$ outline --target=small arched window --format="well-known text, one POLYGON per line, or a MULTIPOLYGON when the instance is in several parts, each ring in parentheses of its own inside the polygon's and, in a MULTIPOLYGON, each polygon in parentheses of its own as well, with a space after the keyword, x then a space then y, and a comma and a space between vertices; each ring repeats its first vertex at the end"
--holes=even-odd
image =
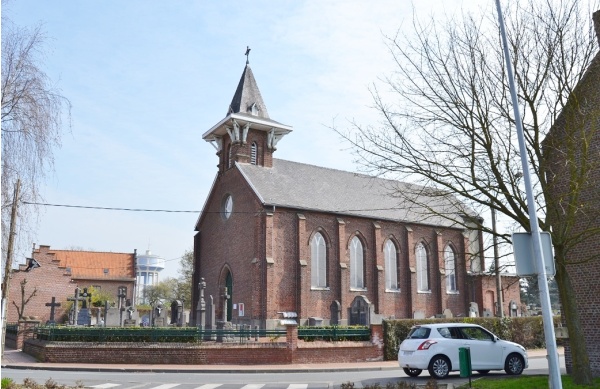
POLYGON ((310 244, 311 248, 311 287, 318 288, 323 288, 327 287, 327 267, 326 246, 325 241, 321 233, 317 232, 313 237, 310 244))
POLYGON ((427 251, 422 243, 418 243, 415 249, 416 262, 417 268, 417 287, 418 291, 423 292, 429 291, 428 261, 427 255, 427 251))
POLYGON ((364 274, 363 251, 363 246, 359 238, 355 236, 351 241, 349 249, 350 253, 350 288, 360 289, 364 288, 364 274))
POLYGON ((451 246, 449 244, 445 249, 444 254, 445 270, 446 284, 446 288, 447 292, 458 292, 457 286, 456 273, 456 261, 455 254, 451 246))
POLYGON ((227 150, 227 167, 230 168, 231 168, 232 164, 232 154, 231 145, 228 145, 227 150))
POLYGON ((256 142, 253 142, 251 145, 251 164, 256 165, 257 163, 257 146, 256 142))
POLYGON ((396 247, 392 241, 388 239, 384 246, 385 270, 385 277, 386 289, 391 290, 398 290, 398 275, 397 256, 397 252, 396 247))

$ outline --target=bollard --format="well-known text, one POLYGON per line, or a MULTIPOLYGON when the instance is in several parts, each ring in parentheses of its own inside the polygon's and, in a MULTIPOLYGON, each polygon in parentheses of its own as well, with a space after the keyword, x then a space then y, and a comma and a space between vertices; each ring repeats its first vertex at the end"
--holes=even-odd
POLYGON ((471 363, 470 348, 462 347, 459 350, 459 357, 460 373, 460 377, 470 377, 472 372, 471 363))

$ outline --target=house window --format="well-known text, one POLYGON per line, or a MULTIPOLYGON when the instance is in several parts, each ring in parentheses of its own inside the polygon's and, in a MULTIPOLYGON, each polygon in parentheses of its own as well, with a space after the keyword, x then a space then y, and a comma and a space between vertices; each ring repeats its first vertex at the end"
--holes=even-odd
POLYGON ((396 248, 394 244, 391 240, 387 240, 384 247, 385 267, 385 274, 386 290, 398 290, 398 275, 397 256, 397 252, 396 248))
POLYGON ((364 289, 364 284, 363 247, 359 238, 355 236, 350 243, 350 287, 357 289, 364 289))
POLYGON ((417 285, 418 291, 423 292, 429 291, 428 260, 427 256, 427 252, 423 244, 420 243, 416 246, 415 251, 417 270, 417 285))
POLYGON ((256 142, 253 142, 251 146, 251 164, 256 165, 257 163, 257 146, 256 142))
POLYGON ((446 288, 447 292, 457 292, 456 275, 456 261, 454 252, 452 248, 448 245, 445 249, 444 254, 445 268, 446 284, 446 288))
POLYGON ((316 288, 323 288, 327 287, 327 271, 326 245, 323 236, 317 232, 314 236, 311 241, 311 287, 316 288))

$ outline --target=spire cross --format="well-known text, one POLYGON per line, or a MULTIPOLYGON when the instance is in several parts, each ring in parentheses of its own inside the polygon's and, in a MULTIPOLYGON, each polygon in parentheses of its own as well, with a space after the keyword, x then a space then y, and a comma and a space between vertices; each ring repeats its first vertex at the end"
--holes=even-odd
POLYGON ((247 47, 247 51, 246 49, 245 55, 247 58, 246 64, 249 64, 249 54, 251 50, 248 45, 247 47))

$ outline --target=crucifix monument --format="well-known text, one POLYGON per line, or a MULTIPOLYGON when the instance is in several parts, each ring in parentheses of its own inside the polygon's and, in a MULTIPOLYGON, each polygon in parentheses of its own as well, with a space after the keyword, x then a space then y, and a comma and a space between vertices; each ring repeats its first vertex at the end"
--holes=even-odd
POLYGON ((55 297, 53 296, 51 301, 50 303, 46 303, 45 305, 50 307, 50 317, 47 323, 45 324, 55 324, 55 307, 60 307, 61 305, 61 303, 59 303, 55 302, 55 297))

